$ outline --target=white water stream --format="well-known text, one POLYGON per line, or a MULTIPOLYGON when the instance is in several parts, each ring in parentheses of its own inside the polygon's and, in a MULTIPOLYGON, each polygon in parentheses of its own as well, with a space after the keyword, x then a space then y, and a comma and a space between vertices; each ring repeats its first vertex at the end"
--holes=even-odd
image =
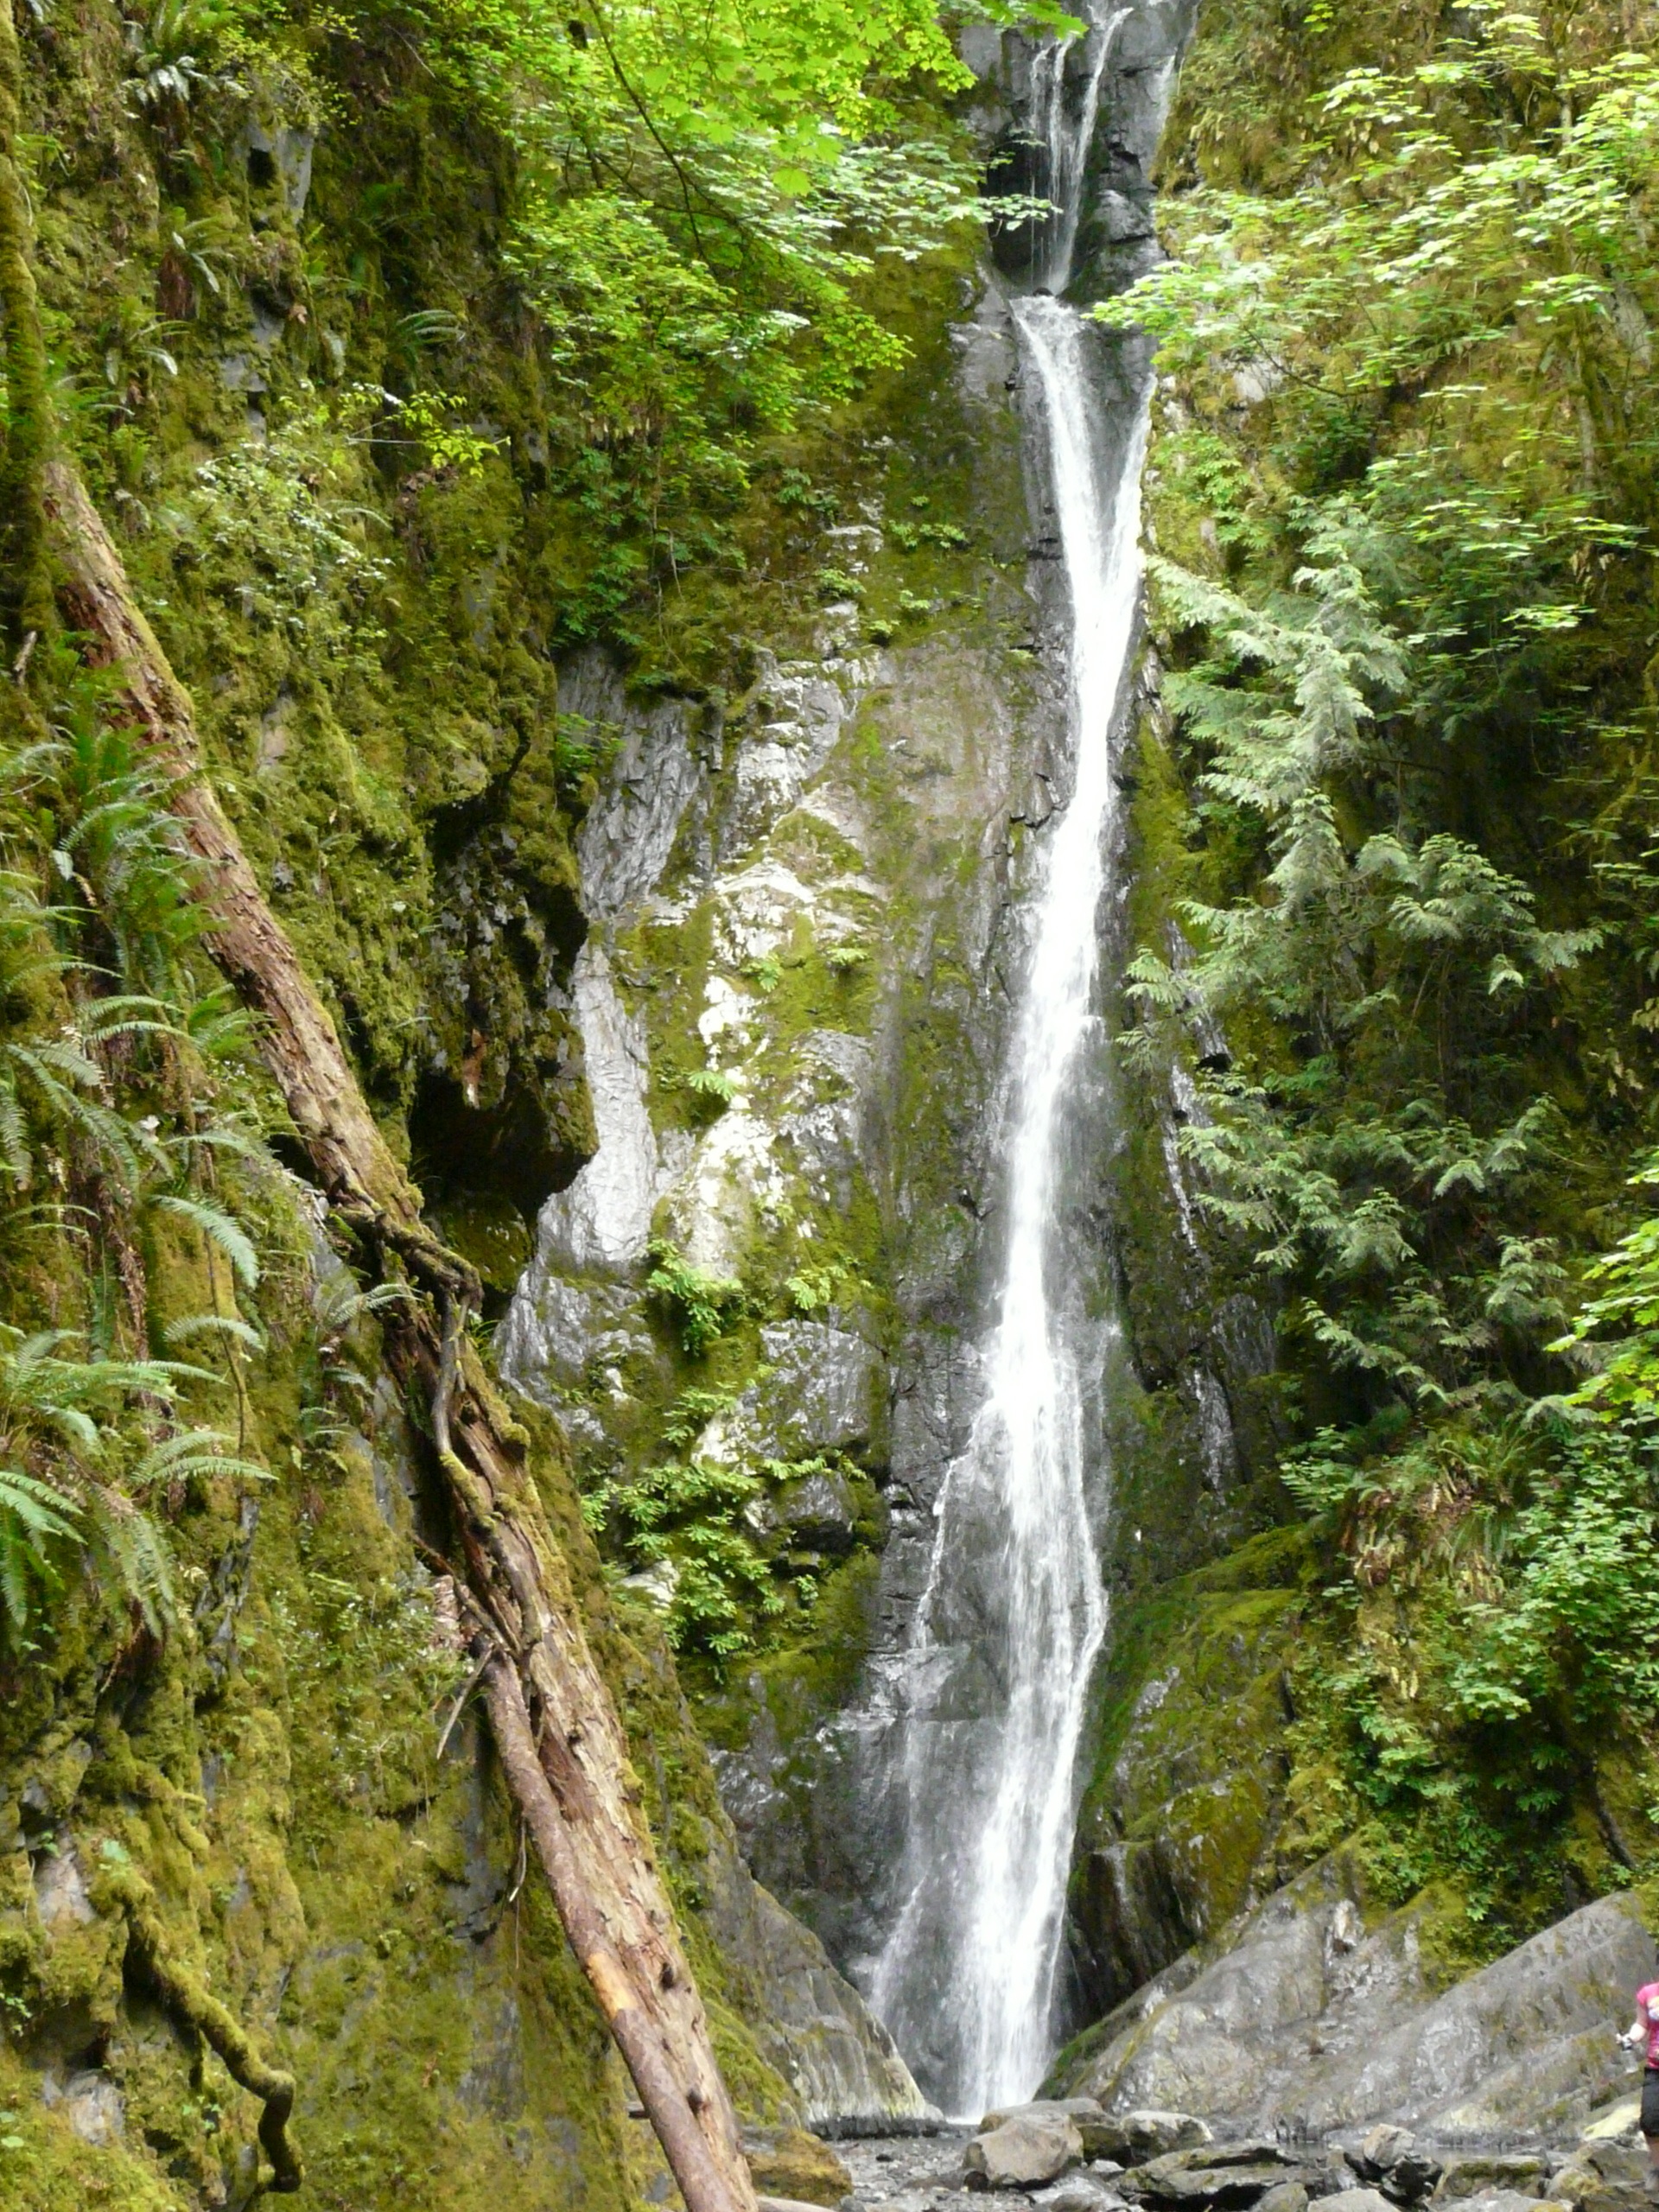
POLYGON ((938 1496, 929 1578, 912 1628, 906 1688, 904 1901, 873 1979, 874 2005, 950 2113, 967 2117, 1033 2094, 1049 2062, 1065 1897, 1078 1794, 1077 1757, 1092 1669, 1106 1629, 1106 1605, 1085 1490, 1086 1349, 1062 1212, 1068 1137, 1098 1089, 1081 1079, 1099 1026, 1095 1009, 1100 912, 1113 840, 1110 733, 1132 645, 1139 591, 1140 478, 1147 423, 1147 383, 1136 378, 1108 416, 1095 398, 1090 359, 1101 340, 1057 294, 1068 279, 1104 62, 1122 11, 1096 29, 1082 101, 1065 101, 1063 48, 1035 57, 1032 136, 1047 137, 1057 215, 1045 257, 1047 290, 1011 302, 1022 354, 1042 398, 1051 483, 1071 611, 1069 729, 1076 778, 1068 805, 1045 831, 1024 992, 1015 1027, 1002 1277, 983 1357, 986 1393, 966 1451, 950 1468, 938 1496))

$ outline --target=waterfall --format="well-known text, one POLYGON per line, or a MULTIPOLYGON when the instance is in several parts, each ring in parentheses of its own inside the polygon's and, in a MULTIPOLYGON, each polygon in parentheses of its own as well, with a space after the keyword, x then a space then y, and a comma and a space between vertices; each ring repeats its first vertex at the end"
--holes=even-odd
POLYGON ((1101 85, 1119 28, 1134 11, 1128 5, 1113 10, 1103 23, 1092 23, 1084 36, 1085 65, 1079 111, 1073 119, 1066 114, 1066 64, 1077 38, 1052 39, 1033 55, 1031 67, 1029 137, 1044 150, 1044 191, 1054 211, 1039 230, 1033 267, 1042 290, 1062 295, 1070 281, 1082 207, 1084 173, 1097 118, 1101 85))
MULTIPOLYGON (((1090 1676, 1106 1629, 1106 1605, 1086 1492, 1090 1326, 1082 1320, 1081 1274, 1064 1234, 1065 1160, 1086 1123, 1100 1090, 1084 1080, 1095 1036, 1099 915, 1114 837, 1110 734, 1133 642, 1139 590, 1140 480, 1150 378, 1135 370, 1116 410, 1092 397, 1106 340, 1061 299, 1041 292, 1010 303, 1028 381, 1039 393, 1071 612, 1069 734, 1075 772, 1071 801, 1049 828, 1033 899, 1030 949, 1014 1032, 1001 1277, 982 1357, 986 1391, 965 1452, 950 1466, 938 1497, 929 1577, 912 1624, 903 1681, 905 1843, 900 1909, 873 1974, 873 2000, 929 2089, 950 2113, 968 2117, 1033 2094, 1052 2054, 1052 2024, 1090 1676)), ((1096 47, 1072 140, 1056 143, 1051 169, 1065 191, 1046 257, 1046 279, 1055 293, 1067 282, 1102 73, 1120 15, 1090 32, 1096 47)), ((1065 52, 1052 46, 1033 67, 1033 131, 1057 132, 1065 52)))

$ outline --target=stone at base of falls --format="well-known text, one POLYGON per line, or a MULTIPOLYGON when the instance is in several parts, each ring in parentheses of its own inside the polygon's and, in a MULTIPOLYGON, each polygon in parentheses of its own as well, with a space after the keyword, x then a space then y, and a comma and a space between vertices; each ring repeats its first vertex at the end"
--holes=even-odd
POLYGON ((1357 2187, 1310 2202, 1308 2212, 1393 2212, 1389 2200, 1376 2190, 1357 2187))
POLYGON ((1651 1972, 1654 1948, 1637 1899, 1619 1892, 1585 1907, 1439 1995, 1425 1961, 1433 1899, 1369 1918, 1357 1903, 1358 1880, 1343 1855, 1335 1853, 1154 1979, 1084 2038, 1054 2086, 1098 2098, 1109 2113, 1148 2106, 1194 2107, 1265 2135, 1281 2125, 1306 2139, 1386 2120, 1421 2129, 1445 2147, 1572 2134, 1630 2080, 1610 2031, 1651 1972))
POLYGON ((1123 2212, 1127 2202, 1110 2183, 1086 2171, 1065 2176, 1053 2188, 1044 2190, 1035 2200, 1045 2212, 1123 2212))
POLYGON ((1306 2188, 1299 2182, 1287 2180, 1274 2183, 1257 2201, 1254 2212, 1306 2212, 1309 2198, 1306 2188))
POLYGON ((817 2136, 801 2128, 744 2128, 741 2146, 758 2193, 766 2196, 823 2207, 835 2207, 853 2190, 852 2175, 828 2143, 817 2136))
POLYGON ((1441 2160, 1422 2150, 1409 2130, 1385 2123, 1370 2130, 1357 2148, 1346 2149, 1344 2155, 1362 2183, 1377 2185, 1397 2205, 1415 2205, 1430 2194, 1446 2170, 1441 2160))
POLYGON ((1642 2212, 1653 2202, 1644 2186, 1648 2161, 1645 2150, 1603 2139, 1581 2140, 1573 2158, 1550 2177, 1549 2200, 1563 2200, 1579 2212, 1642 2212))
POLYGON ((1617 2100, 1592 2119, 1581 2133, 1580 2142, 1616 2141, 1624 2138, 1633 2142, 1639 2129, 1641 2098, 1637 2094, 1617 2100))
POLYGON ((1522 2192, 1500 2189, 1484 2192, 1465 2202, 1471 2212, 1542 2212, 1542 2207, 1548 2206, 1551 2212, 1572 2212, 1572 2208, 1563 2200, 1543 2198, 1522 2192))
POLYGON ((1116 2160, 1127 2167, 1140 2166, 1165 2155, 1209 2145, 1213 2133, 1204 2120, 1188 2113, 1150 2108, 1135 2108, 1102 2116, 1099 2121, 1083 2125, 1088 2154, 1116 2160))
POLYGON ((1363 2183, 1373 2183, 1391 2171, 1415 2150, 1415 2138, 1409 2130, 1385 2123, 1370 2131, 1357 2150, 1346 2152, 1348 2162, 1363 2183))
POLYGON ((1211 2131, 1203 2120, 1185 2113, 1141 2108, 1109 2115, 1095 2096, 1080 2095, 1068 2098, 1035 2100, 988 2112, 982 2120, 977 2132, 982 2135, 1016 2118, 1061 2114, 1071 2120, 1079 2133, 1085 2158, 1114 2161, 1119 2168, 1137 2166, 1174 2152, 1198 2148, 1212 2141, 1211 2131))
POLYGON ((1541 2156, 1504 2155, 1453 2157, 1446 2161, 1435 2192, 1435 2202, 1487 2196, 1495 2192, 1516 2193, 1532 2199, 1544 2197, 1548 2168, 1541 2156))
POLYGON ((1084 2141, 1074 2119, 1063 2110, 1029 2108, 1014 2113, 969 2143, 964 2156, 964 2176, 969 2187, 984 2189, 1026 2189, 1052 2180, 1084 2158, 1084 2141))
POLYGON ((1347 2177, 1339 2165, 1324 2161, 1316 2152, 1304 2160, 1269 2139, 1249 2139, 1238 2142, 1210 2145, 1166 2154, 1124 2174, 1119 2185, 1127 2198, 1155 2212, 1244 2212, 1274 2197, 1275 2207, 1295 2212, 1289 2198, 1279 2196, 1279 2191, 1300 2190, 1303 2202, 1341 2190, 1347 2177))

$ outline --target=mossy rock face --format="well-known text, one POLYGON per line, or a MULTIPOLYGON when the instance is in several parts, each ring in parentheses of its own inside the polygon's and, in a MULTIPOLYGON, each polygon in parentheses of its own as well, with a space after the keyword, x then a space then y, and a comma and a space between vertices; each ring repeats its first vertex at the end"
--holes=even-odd
POLYGON ((1294 1872, 1276 1852, 1292 1760, 1286 1733, 1294 1716, 1288 1685, 1304 1600, 1300 1583, 1312 1555, 1295 1531, 1262 1536, 1221 1564, 1172 1583, 1122 1609, 1116 1618, 1092 1743, 1093 1765, 1078 1821, 1068 1897, 1068 1932, 1079 2018, 1096 2018, 1294 1872))
MULTIPOLYGON (((524 1881, 513 1816, 470 1717, 435 1764, 438 1726, 460 1669, 410 1534, 425 1507, 416 1446, 395 1404, 381 1403, 324 1458, 295 1448, 292 1472, 265 1491, 199 1513, 180 1535, 202 1565, 198 1613, 162 1649, 124 1653, 89 1611, 84 1651, 62 1635, 42 1677, 46 1704, 11 1703, 4 1752, 6 1840, 27 1890, 0 1914, 8 1995, 24 2031, 8 2083, 16 2101, 35 2204, 79 2202, 195 2209, 251 2185, 258 2105, 179 2032, 130 1963, 111 1870, 149 1885, 169 1945, 299 2083, 293 2128, 321 2202, 461 2204, 483 2185, 503 2207, 622 2203, 628 2195, 620 2067, 539 1881, 524 1881)), ((263 1401, 252 1445, 283 1465, 296 1433, 280 1395, 263 1401)))
POLYGON ((747 2130, 744 2137, 745 2153, 756 2189, 760 2194, 833 2208, 853 2191, 852 2178, 846 2166, 829 2144, 803 2129, 747 2130))

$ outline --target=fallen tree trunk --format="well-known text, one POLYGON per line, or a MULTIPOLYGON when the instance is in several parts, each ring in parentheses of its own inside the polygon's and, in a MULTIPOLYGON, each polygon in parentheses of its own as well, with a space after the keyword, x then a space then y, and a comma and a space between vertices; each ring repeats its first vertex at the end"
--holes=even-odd
POLYGON ((73 470, 55 458, 41 469, 41 489, 64 617, 98 662, 118 670, 126 711, 170 785, 170 803, 204 871, 199 893, 214 918, 208 948, 244 1002, 258 1018, 261 1046, 334 1216, 353 1230, 372 1268, 395 1276, 395 1261, 426 1296, 400 1302, 386 1317, 392 1359, 430 1404, 438 1461, 452 1501, 492 1725, 504 1772, 537 1850, 564 1928, 634 2081, 690 2212, 754 2212, 755 2198, 702 2005, 637 1806, 640 1795, 614 1706, 587 1642, 575 1592, 531 1478, 518 1430, 467 1338, 464 1320, 477 1279, 422 1223, 419 1196, 381 1138, 328 1015, 276 918, 201 768, 192 705, 132 597, 119 556, 73 470))

